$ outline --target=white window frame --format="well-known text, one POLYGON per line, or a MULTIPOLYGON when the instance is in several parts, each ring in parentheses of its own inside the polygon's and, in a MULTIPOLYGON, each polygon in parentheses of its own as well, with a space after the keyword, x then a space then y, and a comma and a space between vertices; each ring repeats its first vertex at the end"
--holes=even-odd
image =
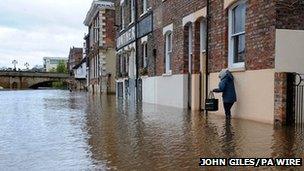
POLYGON ((148 4, 147 0, 142 0, 142 14, 146 13, 148 10, 148 5, 147 2, 148 4))
POLYGON ((130 11, 131 19, 130 23, 133 23, 135 19, 135 7, 134 0, 130 0, 130 4, 131 8, 130 6, 131 13, 130 11))
POLYGON ((172 63, 171 65, 172 59, 172 44, 173 46, 172 42, 173 34, 171 31, 168 31, 165 35, 165 74, 172 74, 172 63), (169 43, 171 44, 170 48, 168 47, 169 43), (169 35, 170 37, 170 42, 169 39, 169 35))
MULTIPOLYGON (((235 34, 232 34, 233 28, 233 9, 237 6, 239 5, 247 2, 247 0, 241 0, 237 2, 229 8, 229 14, 228 18, 229 22, 228 35, 228 67, 233 69, 234 68, 244 68, 245 66, 245 62, 242 62, 234 63, 234 46, 233 37, 238 35, 245 34, 245 32, 246 31, 235 34)), ((245 19, 245 24, 246 22, 246 17, 245 19)), ((246 39, 245 42, 246 44, 246 39)))
POLYGON ((188 73, 192 74, 190 73, 192 73, 192 64, 193 48, 193 28, 192 23, 190 23, 188 29, 188 73))
POLYGON ((147 66, 147 42, 143 42, 142 45, 142 49, 143 47, 142 52, 143 50, 142 54, 143 52, 143 68, 146 68, 147 66))
POLYGON ((124 30, 125 29, 125 25, 124 12, 125 14, 124 10, 125 12, 124 5, 125 4, 121 4, 121 9, 120 7, 121 11, 120 15, 121 19, 121 30, 124 30))

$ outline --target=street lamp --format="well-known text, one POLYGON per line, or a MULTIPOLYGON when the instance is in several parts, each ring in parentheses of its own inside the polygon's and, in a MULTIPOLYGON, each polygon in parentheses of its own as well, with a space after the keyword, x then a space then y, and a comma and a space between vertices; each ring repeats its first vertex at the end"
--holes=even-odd
POLYGON ((16 70, 16 66, 18 63, 18 61, 17 60, 13 60, 12 63, 14 66, 14 70, 16 70))
POLYGON ((28 71, 30 65, 29 64, 27 61, 24 65, 28 71))

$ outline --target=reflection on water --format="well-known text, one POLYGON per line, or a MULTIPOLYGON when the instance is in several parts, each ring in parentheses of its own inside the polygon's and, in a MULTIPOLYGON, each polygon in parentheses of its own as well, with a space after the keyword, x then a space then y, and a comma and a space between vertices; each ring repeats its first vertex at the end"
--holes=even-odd
MULTIPOLYGON (((304 157, 304 135, 303 131, 292 129, 275 129, 270 125, 243 120, 232 119, 231 121, 225 121, 224 117, 211 115, 207 117, 198 112, 191 112, 181 109, 145 104, 137 104, 120 100, 116 100, 115 96, 106 96, 98 97, 90 96, 85 93, 51 90, 36 91, 5 91, 0 93, 0 170, 141 170, 202 170, 198 166, 200 157, 304 157)), ((270 168, 259 168, 266 170, 270 168)), ((212 170, 217 168, 208 168, 212 170)))

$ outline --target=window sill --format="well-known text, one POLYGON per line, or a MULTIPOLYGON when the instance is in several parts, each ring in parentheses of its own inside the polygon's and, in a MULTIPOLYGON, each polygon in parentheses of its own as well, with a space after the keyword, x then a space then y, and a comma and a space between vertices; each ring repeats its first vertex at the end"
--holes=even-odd
POLYGON ((141 79, 145 79, 148 78, 148 75, 143 75, 145 76, 140 76, 141 79))
POLYGON ((244 67, 230 67, 232 68, 228 68, 230 72, 245 72, 246 70, 246 68, 244 67))
POLYGON ((168 72, 170 73, 165 73, 161 75, 164 77, 168 77, 172 76, 172 72, 168 72))
POLYGON ((149 8, 145 10, 142 14, 140 14, 139 18, 143 16, 148 13, 151 9, 151 7, 149 7, 149 8))
POLYGON ((124 28, 120 30, 120 34, 121 33, 126 29, 124 28))
POLYGON ((128 27, 132 25, 133 23, 134 25, 134 21, 131 21, 128 25, 128 27))
POLYGON ((140 18, 146 14, 147 13, 149 12, 147 11, 143 12, 142 14, 140 14, 139 18, 140 18))

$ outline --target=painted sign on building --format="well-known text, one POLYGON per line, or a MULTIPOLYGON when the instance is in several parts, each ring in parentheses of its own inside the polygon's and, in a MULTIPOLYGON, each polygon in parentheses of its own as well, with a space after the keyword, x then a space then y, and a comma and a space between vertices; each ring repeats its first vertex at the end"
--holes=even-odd
POLYGON ((152 22, 152 14, 149 15, 145 17, 145 18, 138 22, 138 24, 137 37, 140 38, 153 31, 152 22))
POLYGON ((117 38, 117 49, 119 49, 125 46, 134 41, 135 41, 135 28, 134 26, 128 30, 122 34, 122 35, 117 38))

